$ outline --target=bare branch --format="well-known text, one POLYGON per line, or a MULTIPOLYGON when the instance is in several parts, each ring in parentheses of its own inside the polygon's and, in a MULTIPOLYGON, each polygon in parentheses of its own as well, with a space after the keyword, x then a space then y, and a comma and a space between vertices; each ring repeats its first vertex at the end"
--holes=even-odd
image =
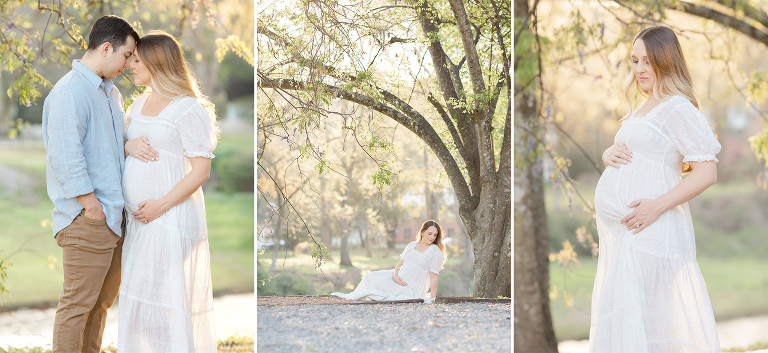
POLYGON ((306 83, 290 79, 272 80, 258 71, 258 87, 291 90, 309 91, 314 88, 320 88, 336 97, 362 105, 379 112, 407 128, 423 140, 437 156, 444 168, 458 197, 471 201, 465 211, 469 211, 475 208, 479 202, 479 196, 471 193, 458 165, 440 137, 426 119, 409 105, 388 91, 382 89, 378 89, 384 101, 394 105, 397 109, 363 94, 349 91, 342 88, 322 83, 315 83, 313 88, 306 83))
MULTIPOLYGON (((450 5, 457 20, 457 26, 461 35, 463 46, 467 60, 469 73, 473 86, 473 90, 476 95, 482 94, 485 90, 485 85, 482 70, 474 41, 472 37, 472 31, 466 11, 464 7, 464 3, 460 0, 449 0, 450 5)), ((479 112, 481 102, 475 99, 475 110, 479 112)))
POLYGON ((743 10, 745 16, 752 19, 768 29, 768 14, 750 5, 750 3, 745 1, 739 1, 738 3, 734 0, 715 0, 717 3, 732 9, 736 12, 737 6, 743 10))
POLYGON ((768 45, 768 33, 762 31, 747 23, 732 16, 727 15, 723 13, 703 6, 694 4, 686 1, 679 1, 678 7, 671 3, 665 3, 665 7, 670 9, 687 13, 692 15, 711 20, 715 22, 740 32, 761 43, 768 45))
POLYGON ((512 132, 511 128, 512 114, 512 99, 508 99, 507 106, 507 110, 505 118, 504 131, 500 153, 500 161, 498 171, 498 173, 508 173, 511 169, 511 161, 512 157, 511 152, 511 138, 512 132))
POLYGON ((471 156, 464 146, 464 145, 450 117, 444 109, 441 103, 430 93, 427 95, 427 99, 433 106, 438 112, 447 127, 458 150, 466 165, 471 161, 471 156))
POLYGON ((462 109, 455 106, 452 102, 466 102, 460 95, 461 91, 457 92, 456 87, 461 87, 460 78, 457 82, 458 70, 455 70, 455 77, 445 65, 447 56, 439 39, 439 30, 437 24, 432 20, 437 16, 436 12, 426 0, 417 4, 417 14, 425 37, 429 43, 428 48, 443 99, 451 116, 457 121, 458 130, 467 149, 472 158, 467 164, 467 168, 470 175, 472 194, 476 196, 480 193, 479 177, 480 177, 479 149, 477 141, 477 132, 474 124, 470 124, 470 116, 462 109))
MULTIPOLYGON (((262 170, 262 173, 266 175, 272 180, 275 185, 281 196, 289 205, 294 211, 301 221, 306 229, 307 233, 315 244, 322 249, 323 246, 319 243, 317 241, 312 234, 312 233, 306 222, 290 200, 288 195, 287 197, 278 183, 271 175, 268 170, 258 163, 258 167, 262 170)), ((320 271, 329 283, 332 283, 327 277, 323 271, 321 267, 319 267, 320 271)), ((258 190, 266 200, 266 197, 260 189, 258 190)), ((329 252, 328 255, 328 259, 331 260, 329 252)))
MULTIPOLYGON (((565 180, 570 184, 572 189, 576 194, 579 198, 585 207, 594 215, 596 211, 593 205, 586 200, 581 194, 575 186, 576 182, 566 173, 562 170, 560 170, 560 173, 564 180, 565 180)), ((536 134, 531 131, 527 127, 517 124, 516 123, 515 127, 523 130, 530 136, 540 143, 541 145, 545 145, 545 142, 540 139, 536 134)), ((549 148, 544 148, 543 151, 547 152, 551 159, 555 160, 555 156, 549 148)))
POLYGON ((595 169, 598 175, 602 175, 603 170, 599 168, 599 164, 595 163, 589 155, 577 141, 568 133, 555 121, 549 122, 556 127, 559 131, 562 134, 572 142, 582 153, 586 157, 590 163, 595 169))

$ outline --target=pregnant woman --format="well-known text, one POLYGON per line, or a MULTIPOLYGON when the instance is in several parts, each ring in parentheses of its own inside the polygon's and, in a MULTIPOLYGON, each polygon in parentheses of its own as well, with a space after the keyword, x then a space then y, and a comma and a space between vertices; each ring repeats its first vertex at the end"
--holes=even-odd
POLYGON ((438 284, 438 276, 446 257, 445 252, 445 247, 442 243, 443 233, 440 227, 435 221, 430 220, 423 223, 420 230, 418 240, 408 244, 400 256, 401 260, 393 270, 374 271, 367 274, 361 281, 354 291, 348 294, 336 292, 331 294, 349 300, 400 300, 425 298, 434 301, 438 284), (430 295, 426 297, 429 289, 430 295))
POLYGON ((191 73, 176 40, 165 32, 151 32, 140 40, 131 65, 136 85, 150 86, 150 92, 136 99, 125 114, 127 156, 124 170, 123 189, 127 214, 126 236, 122 256, 122 281, 120 290, 118 350, 122 353, 216 352, 209 253, 202 185, 208 178, 217 138, 213 105, 200 93, 197 80, 191 73))
POLYGON ((699 102, 693 90, 689 72, 677 37, 671 29, 664 27, 651 27, 643 30, 635 37, 632 53, 632 71, 625 85, 625 96, 631 108, 636 92, 648 99, 625 117, 615 139, 615 144, 604 153, 603 159, 608 167, 599 180, 595 194, 596 217, 600 250, 591 307, 590 352, 721 352, 714 317, 704 281, 697 264, 693 225, 687 202, 716 182, 716 155, 721 148, 700 109, 699 102), (683 179, 680 172, 691 172, 683 179))

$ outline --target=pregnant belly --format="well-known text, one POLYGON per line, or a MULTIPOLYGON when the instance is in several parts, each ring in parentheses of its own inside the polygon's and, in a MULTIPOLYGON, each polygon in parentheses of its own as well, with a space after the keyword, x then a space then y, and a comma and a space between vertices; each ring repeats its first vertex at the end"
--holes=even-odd
POLYGON ((613 219, 617 221, 633 210, 627 206, 632 202, 641 199, 654 199, 664 194, 676 184, 675 180, 677 176, 673 175, 670 169, 647 161, 643 158, 635 158, 633 162, 626 165, 621 165, 618 169, 611 167, 606 168, 599 181, 595 191, 595 209, 599 216, 606 220, 613 219))
POLYGON ((123 177, 123 194, 125 201, 125 207, 130 212, 135 211, 141 202, 151 199, 159 199, 169 192, 176 183, 171 175, 169 165, 173 161, 167 158, 149 162, 143 162, 131 156, 126 159, 123 177))
MULTIPOLYGON (((605 199, 618 198, 617 187, 620 183, 622 169, 618 169, 611 167, 607 167, 598 181, 595 192, 595 202, 597 203, 601 200, 605 199)), ((630 166, 621 166, 621 168, 627 168, 630 166)))

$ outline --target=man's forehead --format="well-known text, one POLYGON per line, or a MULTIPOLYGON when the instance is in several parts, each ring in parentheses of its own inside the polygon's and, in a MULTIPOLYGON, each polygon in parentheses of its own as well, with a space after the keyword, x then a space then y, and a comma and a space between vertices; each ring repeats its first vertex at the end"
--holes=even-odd
POLYGON ((124 44, 117 49, 121 53, 133 53, 136 47, 136 43, 133 37, 129 35, 126 40, 124 44))

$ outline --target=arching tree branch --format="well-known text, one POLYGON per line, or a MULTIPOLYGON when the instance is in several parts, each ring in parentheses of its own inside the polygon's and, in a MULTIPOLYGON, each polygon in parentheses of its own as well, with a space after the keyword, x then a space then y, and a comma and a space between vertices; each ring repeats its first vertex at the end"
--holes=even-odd
MULTIPOLYGON (((482 70, 474 41, 471 28, 464 4, 461 0, 449 0, 452 11, 457 21, 457 26, 461 35, 463 46, 467 60, 468 69, 474 92, 477 96, 481 94, 485 91, 485 85, 482 70)), ((481 102, 475 99, 475 111, 479 111, 481 102)))
POLYGON ((719 4, 735 10, 739 9, 743 10, 744 16, 748 17, 764 26, 764 27, 768 28, 768 14, 750 5, 748 1, 724 0, 714 0, 719 4))
POLYGON ((431 103, 443 120, 449 131, 462 159, 467 163, 467 162, 471 157, 468 152, 464 146, 458 133, 452 121, 445 110, 440 102, 439 102, 431 93, 427 95, 427 100, 431 103))
POLYGON ((712 9, 685 1, 679 1, 677 6, 671 3, 665 3, 665 7, 670 8, 668 9, 679 11, 703 18, 708 19, 740 32, 761 43, 768 45, 768 33, 762 31, 749 24, 746 22, 712 9))
POLYGON ((410 130, 425 142, 435 154, 443 166, 457 196, 471 201, 464 211, 471 212, 479 202, 479 197, 471 193, 458 165, 440 137, 434 129, 424 117, 414 109, 391 93, 383 89, 379 90, 384 102, 380 102, 366 95, 346 90, 332 85, 321 83, 314 83, 314 88, 304 82, 291 79, 272 79, 258 71, 258 79, 257 83, 258 87, 286 90, 310 91, 318 88, 338 98, 353 102, 377 111, 410 130), (398 108, 391 107, 390 104, 398 108))
MULTIPOLYGON (((440 30, 432 18, 436 18, 436 12, 427 1, 417 3, 416 10, 418 18, 425 36, 429 41, 428 50, 430 54, 438 83, 449 113, 457 122, 458 131, 464 144, 472 158, 467 163, 467 168, 471 180, 479 180, 480 174, 480 156, 477 138, 477 132, 475 126, 471 124, 469 115, 461 108, 457 106, 452 102, 465 103, 464 98, 460 96, 461 92, 457 92, 456 87, 460 87, 460 77, 456 76, 459 80, 457 84, 445 64, 447 55, 438 39, 440 30)), ((479 183, 472 181, 470 185, 473 195, 479 195, 480 189, 479 183)))

